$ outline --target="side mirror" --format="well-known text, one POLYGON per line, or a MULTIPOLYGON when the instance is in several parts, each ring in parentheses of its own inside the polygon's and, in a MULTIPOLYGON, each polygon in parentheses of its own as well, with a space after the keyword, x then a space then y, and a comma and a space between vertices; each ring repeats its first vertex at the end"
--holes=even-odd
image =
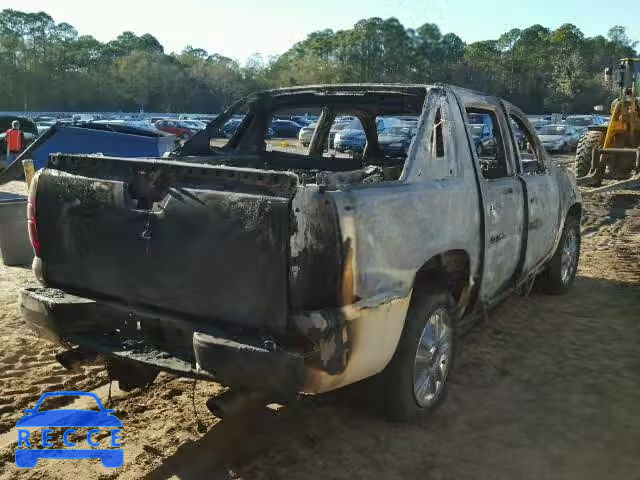
POLYGON ((24 412, 26 414, 31 414, 35 413, 35 409, 25 409, 24 412))

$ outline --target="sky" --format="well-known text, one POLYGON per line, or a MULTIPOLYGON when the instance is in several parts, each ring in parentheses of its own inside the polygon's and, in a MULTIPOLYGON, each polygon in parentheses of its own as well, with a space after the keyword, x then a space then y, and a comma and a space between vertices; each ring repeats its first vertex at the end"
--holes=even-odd
POLYGON ((537 23, 553 29, 564 23, 574 23, 587 36, 604 35, 612 25, 623 25, 632 39, 640 41, 640 8, 631 7, 637 0, 626 0, 626 10, 602 0, 324 0, 112 0, 98 2, 90 0, 21 0, 16 4, 0 0, 0 9, 13 8, 25 11, 46 11, 58 22, 68 22, 82 34, 89 34, 101 41, 109 41, 127 29, 137 34, 152 33, 164 46, 166 52, 178 52, 188 45, 243 61, 256 52, 266 57, 283 53, 296 42, 304 39, 308 33, 327 28, 337 30, 349 28, 360 19, 371 17, 397 17, 406 28, 416 28, 427 22, 436 23, 443 33, 453 32, 466 42, 493 39, 513 28, 525 28, 537 23))

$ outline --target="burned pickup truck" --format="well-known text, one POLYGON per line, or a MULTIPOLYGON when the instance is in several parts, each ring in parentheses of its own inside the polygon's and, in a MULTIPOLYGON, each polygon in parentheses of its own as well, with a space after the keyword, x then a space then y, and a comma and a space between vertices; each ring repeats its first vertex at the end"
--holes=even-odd
POLYGON ((25 318, 39 334, 68 348, 58 358, 66 367, 85 357, 105 356, 110 375, 125 389, 148 385, 160 371, 219 382, 230 387, 225 396, 258 395, 266 401, 289 401, 301 392, 321 393, 369 378, 392 417, 404 419, 435 406, 445 389, 459 331, 515 290, 528 288, 536 278, 549 293, 565 293, 574 281, 579 257, 581 202, 572 174, 552 164, 521 110, 497 98, 459 88, 439 85, 334 85, 291 88, 257 93, 231 107, 168 159, 133 159, 57 154, 35 178, 30 188, 29 226, 36 257, 32 268, 43 287, 23 289, 20 302, 25 318), (272 117, 282 112, 319 112, 319 120, 307 150, 279 151, 264 141, 272 117), (385 116, 419 116, 416 133, 404 159, 388 159, 378 146, 376 119, 385 116), (364 129, 367 144, 359 157, 340 156, 325 148, 333 120, 339 115, 358 117, 364 129), (470 115, 492 124, 493 147, 477 153, 469 126, 470 115), (215 137, 226 120, 239 111, 247 113, 233 137, 222 146, 215 137), (525 135, 528 147, 521 149, 516 136, 525 135))

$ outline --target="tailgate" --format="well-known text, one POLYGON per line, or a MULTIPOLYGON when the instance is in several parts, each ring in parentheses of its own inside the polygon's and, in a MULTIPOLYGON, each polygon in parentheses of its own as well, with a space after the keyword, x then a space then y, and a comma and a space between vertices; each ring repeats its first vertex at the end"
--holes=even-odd
POLYGON ((60 155, 52 158, 51 168, 42 171, 37 183, 36 206, 44 278, 47 284, 71 291, 113 298, 226 322, 262 327, 275 332, 285 331, 287 311, 287 264, 291 199, 297 187, 297 177, 290 173, 198 165, 178 162, 60 155))

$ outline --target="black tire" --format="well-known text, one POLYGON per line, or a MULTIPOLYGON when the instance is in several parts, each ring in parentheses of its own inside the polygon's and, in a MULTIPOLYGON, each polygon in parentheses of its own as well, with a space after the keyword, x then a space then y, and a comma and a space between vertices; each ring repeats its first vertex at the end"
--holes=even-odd
POLYGON ((573 216, 569 216, 566 220, 560 240, 556 250, 548 265, 544 276, 543 283, 545 292, 554 295, 566 294, 571 288, 574 282, 576 275, 579 261, 581 240, 579 219, 573 216), (575 235, 576 242, 575 257, 568 275, 564 275, 563 260, 563 253, 567 242, 567 238, 570 234, 575 235))
POLYGON ((383 408, 386 416, 395 421, 408 421, 420 413, 434 411, 441 403, 446 396, 447 382, 455 357, 456 337, 455 325, 456 321, 454 300, 448 292, 430 287, 426 287, 419 291, 415 290, 407 315, 403 331, 395 352, 390 362, 381 374, 379 386, 382 390, 377 393, 385 396, 379 406, 383 408), (444 309, 448 314, 451 331, 451 339, 449 351, 449 365, 440 392, 428 406, 420 406, 414 394, 414 364, 416 357, 416 352, 422 332, 432 314, 440 309, 444 309))
POLYGON ((605 133, 598 131, 587 131, 580 139, 577 146, 575 165, 577 177, 583 177, 587 175, 591 169, 592 153, 595 148, 604 146, 605 133))

